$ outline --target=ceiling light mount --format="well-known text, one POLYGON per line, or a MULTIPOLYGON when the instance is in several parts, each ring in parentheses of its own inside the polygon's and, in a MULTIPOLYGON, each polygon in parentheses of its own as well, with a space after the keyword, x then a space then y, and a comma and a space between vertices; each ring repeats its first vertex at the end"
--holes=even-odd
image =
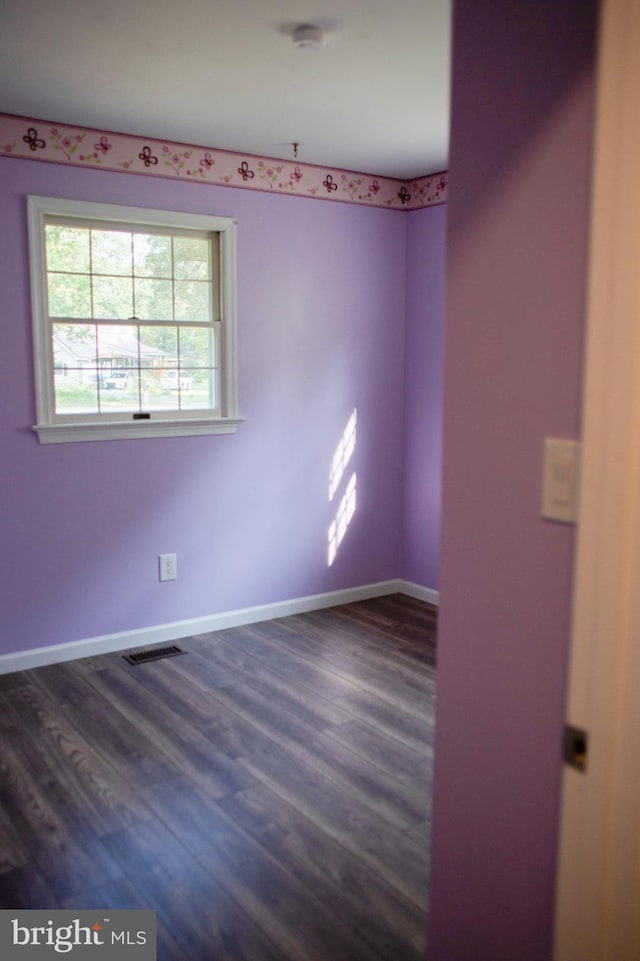
POLYGON ((302 24, 295 28, 292 34, 292 41, 297 48, 311 50, 318 49, 326 44, 326 40, 325 33, 321 27, 309 24, 302 24))

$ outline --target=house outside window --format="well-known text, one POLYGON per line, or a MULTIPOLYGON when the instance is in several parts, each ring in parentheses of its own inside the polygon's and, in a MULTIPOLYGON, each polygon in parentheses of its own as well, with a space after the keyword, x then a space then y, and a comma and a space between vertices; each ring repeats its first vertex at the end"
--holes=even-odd
POLYGON ((36 197, 28 200, 37 416, 35 428, 41 442, 233 432, 241 420, 237 412, 235 222, 228 218, 36 197))

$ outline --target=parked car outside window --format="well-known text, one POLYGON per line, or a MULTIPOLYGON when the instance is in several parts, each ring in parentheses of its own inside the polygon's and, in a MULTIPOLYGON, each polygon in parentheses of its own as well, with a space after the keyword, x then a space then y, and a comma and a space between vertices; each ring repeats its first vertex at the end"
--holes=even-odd
POLYGON ((159 385, 164 389, 172 389, 185 391, 191 389, 193 381, 191 376, 177 370, 168 370, 159 385))
POLYGON ((109 389, 117 389, 121 390, 130 389, 133 385, 133 376, 127 371, 121 370, 123 371, 113 371, 104 379, 103 384, 104 388, 109 389))

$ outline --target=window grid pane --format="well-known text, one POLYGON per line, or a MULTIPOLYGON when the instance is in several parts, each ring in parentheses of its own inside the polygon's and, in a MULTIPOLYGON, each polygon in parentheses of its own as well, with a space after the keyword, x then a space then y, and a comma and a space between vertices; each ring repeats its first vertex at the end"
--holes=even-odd
MULTIPOLYGON (((82 228, 47 223, 45 234, 47 271, 48 316, 80 320, 119 320, 126 319, 210 323, 213 318, 214 279, 212 267, 212 247, 214 240, 210 237, 159 234, 88 227, 82 228)), ((219 292, 215 289, 217 318, 219 292)))
POLYGON ((57 323, 53 327, 54 389, 55 412, 66 414, 109 414, 130 412, 192 410, 208 411, 220 409, 219 343, 219 330, 204 327, 184 328, 178 324, 171 326, 98 324, 94 325, 57 323))
POLYGON ((190 410, 219 411, 219 321, 212 321, 213 285, 210 238, 166 235, 143 232, 47 224, 45 234, 49 308, 50 319, 64 317, 67 324, 54 324, 54 409, 56 414, 115 414, 190 410), (70 343, 82 356, 80 360, 68 357, 70 343), (94 346, 88 357, 87 340, 94 346))

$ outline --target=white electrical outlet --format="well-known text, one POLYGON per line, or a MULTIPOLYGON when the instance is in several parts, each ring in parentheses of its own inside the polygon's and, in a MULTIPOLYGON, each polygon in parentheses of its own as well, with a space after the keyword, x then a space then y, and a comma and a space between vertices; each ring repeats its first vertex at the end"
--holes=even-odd
POLYGON ((177 579, 177 559, 176 554, 163 554, 159 556, 159 577, 160 581, 169 581, 177 579))

